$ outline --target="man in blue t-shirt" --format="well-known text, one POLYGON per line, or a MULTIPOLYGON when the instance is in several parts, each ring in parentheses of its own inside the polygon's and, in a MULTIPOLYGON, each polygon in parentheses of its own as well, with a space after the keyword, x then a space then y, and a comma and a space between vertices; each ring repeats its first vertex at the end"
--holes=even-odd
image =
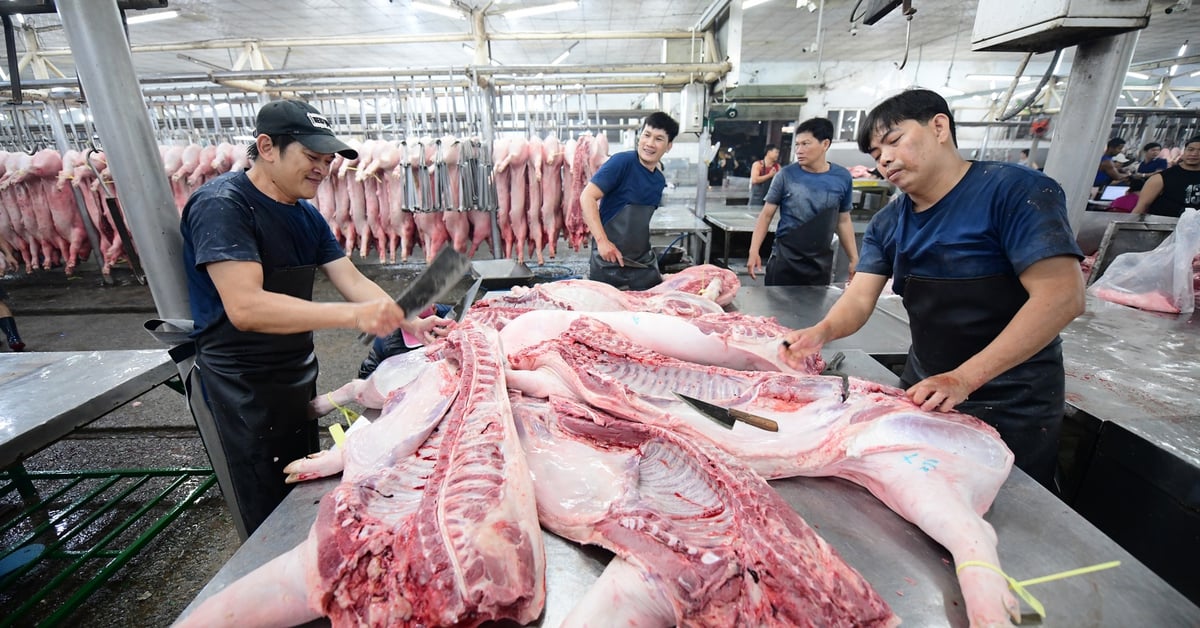
POLYGON ((1016 464, 1044 485, 1052 489, 1065 397, 1060 331, 1084 309, 1084 286, 1078 263, 1082 257, 1068 222, 1064 194, 1056 182, 1041 173, 1014 164, 964 161, 957 150, 953 117, 945 100, 933 91, 913 89, 889 98, 870 112, 857 138, 860 149, 870 154, 886 178, 904 192, 873 217, 866 231, 855 278, 821 322, 812 327, 788 333, 782 355, 794 367, 828 341, 853 334, 867 322, 889 277, 908 312, 912 341, 901 382, 911 400, 926 410, 961 410, 994 425, 1015 456, 1016 464))
POLYGON ((384 337, 400 326, 427 340, 442 334, 448 322, 432 318, 406 322, 404 312, 379 286, 361 274, 338 245, 326 221, 309 202, 328 173, 334 153, 353 159, 358 153, 335 136, 327 119, 311 106, 300 101, 285 100, 266 103, 257 114, 255 143, 249 146, 252 169, 220 176, 193 192, 182 212, 181 227, 196 349, 196 368, 205 406, 215 422, 217 443, 205 441, 211 457, 219 447, 231 476, 222 480, 222 487, 239 511, 235 522, 243 538, 253 531, 287 495, 283 466, 318 450, 317 425, 307 406, 316 393, 317 361, 312 349, 314 329, 349 328, 384 337), (314 303, 311 296, 315 269, 321 268, 346 303, 314 303))
POLYGON ((782 209, 770 257, 767 262, 764 282, 767 286, 790 285, 829 285, 832 278, 833 255, 832 238, 835 231, 849 261, 849 271, 853 275, 858 257, 851 216, 853 179, 846 168, 826 161, 826 154, 831 144, 834 129, 831 121, 824 118, 813 118, 800 124, 795 133, 795 162, 783 168, 771 183, 755 226, 750 246, 747 268, 751 278, 762 266, 760 250, 776 212, 782 209))
POLYGON ((1168 160, 1160 156, 1162 149, 1162 145, 1157 142, 1149 142, 1143 148, 1143 159, 1131 177, 1136 180, 1146 181, 1152 176, 1169 168, 1168 160))
POLYGON ((661 203, 666 181, 660 166, 661 159, 671 148, 679 129, 678 123, 666 113, 656 111, 645 119, 634 150, 619 153, 609 158, 593 176, 580 196, 583 216, 592 236, 588 279, 606 283, 622 289, 646 290, 662 282, 650 241, 649 223, 653 213, 661 203))

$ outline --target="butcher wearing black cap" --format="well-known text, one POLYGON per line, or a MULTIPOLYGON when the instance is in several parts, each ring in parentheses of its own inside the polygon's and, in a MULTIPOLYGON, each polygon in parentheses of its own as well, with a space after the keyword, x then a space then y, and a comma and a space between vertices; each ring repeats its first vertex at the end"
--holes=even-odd
POLYGON ((445 332, 450 321, 434 318, 405 321, 405 314, 384 290, 363 275, 343 252, 324 218, 308 200, 316 196, 317 187, 328 174, 335 153, 353 159, 358 153, 335 135, 328 119, 310 105, 291 99, 264 104, 257 115, 255 141, 247 148, 252 164, 250 171, 226 173, 194 191, 183 210, 181 226, 191 308, 195 326, 196 366, 205 405, 213 417, 219 442, 206 438, 206 448, 219 447, 230 470, 230 489, 242 519, 236 523, 243 538, 253 531, 286 496, 283 465, 318 450, 318 426, 307 405, 316 394, 317 362, 313 349, 313 330, 344 327, 383 337, 400 327, 428 341, 445 332), (312 302, 313 281, 316 269, 322 270, 346 302, 312 302))

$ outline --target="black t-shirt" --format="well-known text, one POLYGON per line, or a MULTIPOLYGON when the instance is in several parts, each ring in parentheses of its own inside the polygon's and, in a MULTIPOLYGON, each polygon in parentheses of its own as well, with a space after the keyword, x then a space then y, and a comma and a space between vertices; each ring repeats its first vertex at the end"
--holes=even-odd
POLYGON ((344 256, 327 223, 314 206, 302 199, 295 205, 282 204, 265 195, 254 186, 244 171, 218 176, 193 193, 184 208, 181 219, 181 231, 184 241, 184 255, 192 314, 195 325, 194 337, 199 336, 205 328, 221 320, 225 311, 216 288, 205 267, 209 263, 223 261, 249 261, 262 263, 264 276, 277 269, 324 265, 344 256))
POLYGON ((1147 210, 1149 214, 1172 217, 1180 217, 1184 209, 1188 207, 1200 209, 1200 171, 1183 169, 1179 164, 1163 171, 1160 175, 1163 180, 1163 190, 1147 210))

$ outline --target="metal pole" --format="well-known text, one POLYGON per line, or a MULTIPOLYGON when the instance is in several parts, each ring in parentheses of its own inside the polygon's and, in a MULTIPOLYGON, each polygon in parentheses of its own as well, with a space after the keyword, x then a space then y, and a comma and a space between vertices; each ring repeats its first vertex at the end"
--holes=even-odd
MULTIPOLYGON (((492 168, 493 150, 495 139, 495 130, 494 125, 496 98, 494 88, 490 86, 483 89, 482 97, 478 114, 482 123, 483 148, 482 155, 486 175, 495 176, 492 168)), ((492 253, 494 259, 501 259, 500 234, 498 224, 496 206, 489 203, 488 211, 492 211, 492 253)), ((486 181, 487 186, 486 191, 487 199, 496 198, 494 191, 494 182, 486 181)), ((482 195, 485 190, 481 190, 482 195)))
POLYGON ((1054 131, 1056 141, 1052 143, 1045 168, 1046 174, 1058 181, 1065 191, 1071 225, 1077 231, 1083 218, 1095 173, 1116 111, 1116 104, 1138 37, 1138 31, 1113 36, 1099 38, 1077 45, 1066 94, 1054 131))
POLYGON ((163 168, 143 96, 140 90, 115 0, 58 0, 57 10, 75 60, 81 83, 86 91, 121 199, 126 218, 142 259, 158 314, 162 318, 187 319, 191 317, 182 257, 182 237, 179 230, 179 216, 163 168))

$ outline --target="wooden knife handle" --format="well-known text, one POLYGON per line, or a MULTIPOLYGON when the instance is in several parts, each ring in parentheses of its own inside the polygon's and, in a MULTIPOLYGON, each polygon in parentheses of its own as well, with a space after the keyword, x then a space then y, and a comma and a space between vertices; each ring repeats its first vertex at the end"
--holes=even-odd
POLYGON ((778 432, 778 424, 773 420, 767 418, 752 414, 733 408, 728 408, 730 415, 743 422, 764 430, 774 432, 778 432))

